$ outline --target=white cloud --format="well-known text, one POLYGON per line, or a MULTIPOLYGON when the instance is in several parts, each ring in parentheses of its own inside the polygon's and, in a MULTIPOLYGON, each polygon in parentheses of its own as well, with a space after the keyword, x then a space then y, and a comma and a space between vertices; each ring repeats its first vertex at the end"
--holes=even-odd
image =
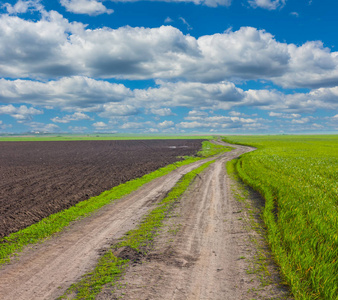
POLYGON ((24 121, 31 120, 34 115, 44 114, 43 113, 43 111, 39 110, 36 109, 32 107, 28 108, 26 105, 22 105, 18 107, 14 107, 14 106, 10 104, 11 105, 6 105, 0 106, 0 115, 3 114, 7 114, 14 118, 20 122, 24 121))
POLYGON ((150 104, 154 107, 157 103, 163 106, 171 107, 176 106, 180 106, 206 108, 210 108, 210 106, 219 102, 230 103, 237 103, 244 99, 245 95, 243 91, 235 86, 233 83, 227 82, 223 82, 215 84, 206 84, 194 82, 180 82, 174 83, 159 81, 156 82, 161 86, 157 88, 150 88, 146 90, 134 90, 134 95, 135 99, 141 102, 150 104))
POLYGON ((0 76, 12 78, 25 77, 43 79, 58 78, 62 76, 70 77, 76 75, 99 78, 156 79, 181 80, 212 83, 235 79, 246 80, 258 79, 269 80, 285 88, 296 87, 318 88, 338 85, 338 52, 333 52, 319 41, 308 42, 300 46, 278 42, 270 33, 250 27, 244 27, 236 31, 229 30, 223 33, 195 38, 182 32, 171 26, 164 26, 157 28, 134 28, 126 26, 116 29, 104 28, 92 30, 79 23, 70 23, 59 14, 52 11, 44 15, 40 20, 35 22, 21 19, 15 16, 0 15, 0 27, 4 30, 0 31, 0 76))
MULTIPOLYGON (((187 3, 191 2, 195 4, 196 5, 204 5, 212 7, 223 6, 230 6, 232 1, 233 0, 149 0, 149 1, 168 2, 187 2, 187 3)), ((133 2, 142 1, 140 0, 112 0, 110 1, 117 2, 133 2)))
POLYGON ((8 14, 17 15, 15 14, 25 13, 30 10, 35 11, 44 11, 44 7, 43 6, 40 2, 42 1, 40 0, 20 0, 15 3, 17 4, 12 5, 8 3, 3 4, 2 6, 6 8, 8 14))
POLYGON ((172 127, 174 126, 174 122, 172 121, 168 121, 166 120, 158 124, 158 128, 159 127, 163 129, 167 129, 166 128, 172 127))
POLYGON ((298 124, 304 124, 309 122, 310 120, 310 119, 306 117, 306 118, 297 119, 293 119, 291 122, 291 123, 298 124))
POLYGON ((179 18, 183 23, 184 24, 187 26, 187 30, 192 30, 193 29, 189 23, 182 17, 179 18))
POLYGON ((78 14, 87 14, 93 16, 94 16, 106 13, 107 14, 111 14, 115 11, 111 9, 108 9, 100 2, 96 0, 60 0, 61 5, 65 7, 67 11, 78 14))
POLYGON ((60 127, 55 124, 47 124, 36 122, 32 122, 25 124, 28 125, 31 129, 32 131, 42 133, 48 133, 59 132, 61 131, 60 127))
MULTIPOLYGON (((171 110, 172 107, 188 107, 192 109, 188 117, 192 120, 202 114, 207 115, 203 110, 229 110, 235 107, 248 106, 270 111, 272 116, 278 117, 278 113, 287 113, 291 115, 279 115, 284 118, 294 118, 296 114, 304 112, 312 112, 318 109, 338 109, 338 87, 314 89, 307 93, 296 93, 286 95, 279 91, 273 90, 251 90, 245 91, 230 82, 211 83, 185 82, 171 82, 157 81, 158 87, 143 89, 136 89, 132 91, 121 84, 113 84, 105 81, 92 79, 85 77, 72 77, 60 79, 56 81, 42 82, 26 80, 10 80, 0 79, 0 103, 27 103, 36 106, 52 107, 70 111, 75 111, 79 114, 69 115, 63 118, 57 117, 52 121, 66 123, 82 116, 87 112, 97 112, 101 117, 110 118, 138 115, 142 112, 154 114, 158 116, 165 116, 174 115, 171 110)), ((233 116, 246 116, 236 114, 236 112, 229 112, 233 116)))
POLYGON ((75 133, 79 132, 82 133, 87 131, 88 129, 87 127, 81 126, 69 126, 68 128, 71 132, 75 132, 75 133))
POLYGON ((170 23, 174 21, 169 17, 167 17, 164 21, 164 23, 170 23))
POLYGON ((255 8, 259 7, 264 9, 273 10, 277 9, 278 8, 282 8, 285 4, 286 0, 250 0, 248 1, 251 6, 255 8))
POLYGON ((290 15, 297 17, 299 17, 299 13, 295 12, 291 12, 290 15))
POLYGON ((92 118, 85 114, 81 112, 75 112, 75 113, 71 115, 67 115, 61 118, 60 117, 56 117, 51 119, 53 122, 60 123, 68 123, 72 121, 87 120, 92 120, 92 118))
POLYGON ((150 110, 151 113, 159 116, 167 116, 174 115, 171 110, 170 108, 162 108, 156 109, 154 108, 150 110))
POLYGON ((96 130, 104 129, 108 128, 108 125, 105 123, 100 121, 100 122, 93 123, 92 126, 94 126, 96 130))
POLYGON ((34 105, 40 105, 67 108, 85 108, 92 107, 98 104, 103 104, 109 102, 117 102, 121 101, 126 97, 132 95, 132 92, 122 84, 114 84, 104 81, 99 81, 85 77, 76 76, 74 77, 65 77, 56 81, 43 82, 26 80, 16 80, 12 81, 3 79, 0 79, 0 101, 3 103, 20 103, 24 102, 33 104, 34 105))
POLYGON ((142 129, 150 127, 148 126, 152 126, 156 125, 152 122, 148 121, 146 122, 127 122, 118 127, 121 129, 125 129, 127 130, 134 129, 142 129))
POLYGON ((189 129, 208 129, 212 128, 214 131, 218 131, 227 130, 240 132, 242 130, 259 130, 265 128, 269 128, 269 120, 258 118, 253 119, 251 118, 233 117, 218 115, 214 115, 210 117, 200 116, 201 117, 196 116, 194 121, 188 122, 180 122, 177 126, 178 128, 189 129))
POLYGON ((99 114, 102 117, 108 118, 112 118, 118 116, 130 116, 135 115, 139 113, 139 108, 134 107, 133 105, 116 103, 108 103, 103 105, 102 110, 103 108, 103 112, 99 114))
POLYGON ((270 117, 274 117, 287 119, 298 118, 302 116, 299 114, 291 113, 293 114, 277 113, 273 112, 269 112, 268 114, 270 117))

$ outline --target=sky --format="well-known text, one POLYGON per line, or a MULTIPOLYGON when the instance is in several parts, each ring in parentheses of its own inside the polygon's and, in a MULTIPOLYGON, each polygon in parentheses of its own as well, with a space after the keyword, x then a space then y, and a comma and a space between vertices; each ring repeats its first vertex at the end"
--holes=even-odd
POLYGON ((255 134, 338 133, 338 1, 326 0, 156 0, 149 1, 125 0, 5 0, 0 2, 0 134, 47 133, 77 133, 196 134, 255 134))

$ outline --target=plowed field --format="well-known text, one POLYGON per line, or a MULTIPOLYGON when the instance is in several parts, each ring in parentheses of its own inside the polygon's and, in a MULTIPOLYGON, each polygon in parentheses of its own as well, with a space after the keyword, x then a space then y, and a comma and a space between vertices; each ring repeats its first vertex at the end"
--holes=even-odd
POLYGON ((90 141, 48 142, 0 142, 0 237, 6 236, 11 233, 24 228, 36 222, 49 215, 65 209, 83 200, 87 199, 124 182, 141 176, 178 160, 177 156, 194 155, 201 147, 201 140, 149 140, 145 141, 90 141))

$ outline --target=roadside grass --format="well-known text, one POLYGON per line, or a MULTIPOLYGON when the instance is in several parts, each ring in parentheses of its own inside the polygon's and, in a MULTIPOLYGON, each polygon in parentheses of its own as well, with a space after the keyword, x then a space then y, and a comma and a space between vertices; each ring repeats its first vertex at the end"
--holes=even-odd
POLYGON ((96 295, 99 294, 103 286, 109 283, 113 286, 116 286, 119 279, 128 265, 130 261, 116 256, 112 252, 125 248, 132 249, 137 253, 144 255, 163 224, 163 220, 170 215, 169 213, 173 206, 180 198, 199 173, 200 173, 215 161, 209 161, 192 171, 184 175, 164 199, 157 204, 157 207, 145 216, 140 224, 134 229, 126 233, 126 234, 118 244, 112 246, 100 259, 94 271, 84 275, 81 281, 72 285, 59 299, 95 299, 96 295))
POLYGON ((235 163, 235 167, 241 179, 265 197, 263 218, 267 228, 267 237, 275 259, 279 265, 283 276, 290 287, 295 298, 312 300, 321 299, 338 299, 338 164, 338 135, 325 135, 321 136, 235 136, 227 138, 226 142, 244 144, 257 147, 256 151, 242 155, 235 163))
POLYGON ((231 185, 232 194, 238 202, 240 202, 243 208, 237 213, 244 213, 243 223, 244 227, 249 233, 248 238, 249 243, 254 246, 254 251, 250 253, 246 257, 242 256, 238 259, 245 259, 249 265, 246 272, 249 274, 255 275, 260 284, 258 287, 249 289, 247 293, 250 293, 258 299, 262 299, 262 295, 266 292, 273 297, 267 299, 290 299, 290 291, 282 277, 280 276, 279 271, 274 261, 269 247, 267 241, 267 232, 262 218, 262 214, 264 207, 264 202, 262 197, 255 192, 241 180, 236 170, 237 158, 226 163, 227 172, 232 180, 231 185), (274 295, 276 293, 279 295, 274 295))
POLYGON ((183 160, 159 169, 140 178, 129 181, 113 188, 87 200, 83 201, 68 209, 49 216, 34 224, 26 228, 1 239, 0 240, 0 265, 10 261, 10 258, 16 253, 21 251, 24 246, 37 243, 54 234, 61 231, 72 222, 80 218, 86 217, 103 206, 119 199, 126 195, 131 193, 152 180, 165 175, 176 169, 178 167, 192 163, 219 153, 232 150, 228 147, 221 149, 216 145, 208 141, 202 142, 202 151, 199 152, 197 157, 187 157, 183 160))

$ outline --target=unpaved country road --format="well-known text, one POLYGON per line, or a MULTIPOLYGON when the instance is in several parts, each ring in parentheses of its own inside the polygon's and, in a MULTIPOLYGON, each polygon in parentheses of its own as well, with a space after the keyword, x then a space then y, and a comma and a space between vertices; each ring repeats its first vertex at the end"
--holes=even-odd
MULTIPOLYGON (((120 238, 128 231, 134 228, 145 213, 155 205, 175 184, 184 174, 204 163, 210 158, 181 168, 167 175, 150 182, 131 195, 106 206, 91 216, 74 223, 62 233, 48 240, 44 243, 27 249, 19 255, 18 259, 7 265, 0 267, 0 300, 23 300, 54 299, 63 294, 69 286, 94 267, 102 250, 107 249, 113 240, 120 238)), ((250 151, 250 147, 236 146, 235 150, 221 155, 227 159, 231 159, 245 152, 250 151)), ((184 247, 188 247, 195 240, 189 239, 184 247)), ((205 230, 202 223, 195 226, 202 226, 200 234, 205 230)), ((208 191, 201 190, 202 195, 208 194, 208 191)), ((216 206, 214 214, 218 208, 216 206)))
POLYGON ((188 190, 174 209, 173 216, 166 221, 166 228, 155 241, 153 248, 141 264, 135 263, 130 266, 120 284, 123 288, 115 291, 111 288, 104 289, 96 299, 103 300, 111 299, 166 300, 184 300, 188 299, 219 300, 282 299, 287 299, 285 291, 279 290, 274 286, 266 290, 262 290, 256 275, 248 275, 247 270, 248 264, 244 258, 248 258, 250 247, 256 248, 248 243, 248 231, 240 217, 242 205, 232 195, 230 181, 225 168, 225 162, 233 158, 235 153, 242 153, 251 149, 247 147, 240 147, 231 153, 224 155, 206 169, 188 190), (258 298, 255 291, 261 289, 258 298))

